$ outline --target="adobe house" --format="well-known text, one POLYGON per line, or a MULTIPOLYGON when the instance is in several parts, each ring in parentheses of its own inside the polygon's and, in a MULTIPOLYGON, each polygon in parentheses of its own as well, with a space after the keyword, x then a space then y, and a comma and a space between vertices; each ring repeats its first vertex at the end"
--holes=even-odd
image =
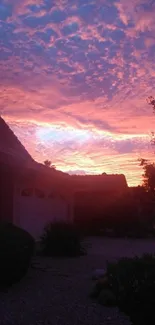
POLYGON ((6 220, 26 230, 33 235, 35 239, 39 238, 43 231, 44 226, 50 221, 58 221, 62 220, 72 222, 73 218, 73 199, 67 174, 54 170, 36 162, 32 158, 2 118, 0 116, 0 220, 6 220))

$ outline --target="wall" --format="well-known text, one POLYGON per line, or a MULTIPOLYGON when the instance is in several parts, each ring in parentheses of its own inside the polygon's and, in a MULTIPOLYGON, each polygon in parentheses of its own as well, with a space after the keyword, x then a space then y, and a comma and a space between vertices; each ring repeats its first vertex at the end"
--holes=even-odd
POLYGON ((70 180, 71 180, 74 191, 75 192, 82 192, 82 191, 86 192, 90 191, 99 192, 105 192, 109 191, 120 192, 120 193, 126 191, 128 187, 125 176, 120 174, 116 175, 112 175, 109 174, 105 175, 74 175, 70 176, 70 180))
POLYGON ((12 174, 11 170, 0 164, 0 221, 7 221, 12 222, 13 220, 13 195, 14 187, 12 174))
POLYGON ((91 221, 89 220, 94 220, 98 218, 101 219, 105 218, 109 210, 109 206, 111 208, 118 197, 119 197, 120 193, 112 189, 111 191, 109 190, 95 191, 89 190, 91 191, 86 191, 76 192, 75 195, 74 214, 74 218, 75 222, 85 223, 91 221))
POLYGON ((49 197, 46 192, 45 197, 41 198, 37 197, 34 190, 31 196, 21 196, 22 190, 23 189, 17 188, 14 194, 14 223, 24 229, 28 231, 35 239, 39 239, 40 236, 43 232, 44 227, 48 222, 53 221, 58 221, 62 220, 65 221, 69 220, 70 215, 70 206, 68 201, 64 199, 59 196, 53 197, 49 197))

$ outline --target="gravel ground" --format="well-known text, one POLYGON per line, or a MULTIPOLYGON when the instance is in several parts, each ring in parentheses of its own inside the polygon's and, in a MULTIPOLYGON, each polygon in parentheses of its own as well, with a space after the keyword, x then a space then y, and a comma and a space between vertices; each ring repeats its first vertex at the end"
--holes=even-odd
MULTIPOLYGON (((0 325, 39 325, 43 324, 62 325, 129 325, 131 324, 126 316, 122 314, 115 308, 105 308, 91 301, 88 296, 91 288, 92 282, 91 278, 93 270, 97 268, 104 268, 108 254, 108 249, 111 252, 110 259, 117 258, 123 243, 119 242, 117 249, 116 248, 117 241, 88 239, 88 243, 93 243, 92 247, 88 247, 88 255, 77 259, 56 259, 35 257, 34 262, 39 269, 30 269, 28 275, 19 283, 14 286, 7 292, 0 292, 0 325), (103 250, 103 243, 107 248, 103 250), (114 244, 115 250, 111 250, 114 244)), ((132 245, 136 250, 137 245, 134 241, 132 245)), ((145 250, 145 244, 142 250, 145 250)), ((129 247, 129 243, 125 243, 129 247)), ((127 252, 129 255, 130 249, 127 252)))
POLYGON ((90 237, 88 240, 88 244, 91 243, 91 245, 88 249, 89 254, 94 255, 99 255, 109 260, 110 259, 120 258, 125 256, 132 257, 136 255, 140 256, 144 253, 155 253, 155 239, 130 239, 108 238, 94 237, 90 237))

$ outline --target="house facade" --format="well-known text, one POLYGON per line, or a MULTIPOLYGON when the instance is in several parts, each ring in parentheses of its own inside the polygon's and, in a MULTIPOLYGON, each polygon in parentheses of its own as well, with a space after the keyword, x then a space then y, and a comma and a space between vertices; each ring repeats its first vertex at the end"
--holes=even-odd
POLYGON ((42 235, 44 227, 50 222, 62 221, 69 222, 79 221, 85 219, 88 223, 90 219, 90 212, 95 218, 97 209, 99 214, 119 196, 127 189, 127 183, 124 175, 90 175, 82 176, 70 175, 45 166, 34 161, 30 155, 23 146, 12 131, 0 116, 0 221, 8 221, 26 230, 37 240, 42 235))
POLYGON ((0 119, 0 221, 8 221, 26 230, 37 240, 42 235, 45 225, 50 222, 61 221, 72 222, 73 218, 73 197, 72 192, 66 179, 67 175, 61 172, 49 168, 34 161, 1 117, 0 119))
POLYGON ((52 175, 52 170, 46 171, 41 171, 40 168, 38 170, 34 169, 30 169, 23 171, 14 183, 14 204, 13 209, 14 223, 27 231, 37 238, 43 233, 44 226, 50 222, 55 222, 59 221, 72 222, 73 218, 73 204, 72 195, 69 189, 63 179, 57 175, 52 175))

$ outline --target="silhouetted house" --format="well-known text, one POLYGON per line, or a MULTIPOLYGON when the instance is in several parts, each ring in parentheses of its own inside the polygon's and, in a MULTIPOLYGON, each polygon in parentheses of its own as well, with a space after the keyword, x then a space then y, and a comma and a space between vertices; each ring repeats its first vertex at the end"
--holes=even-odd
POLYGON ((103 217, 107 210, 109 206, 110 206, 123 194, 127 191, 128 187, 125 176, 121 174, 115 175, 101 174, 103 175, 99 175, 71 176, 74 184, 75 194, 75 219, 77 222, 86 221, 90 220, 90 219, 103 217))
POLYGON ((104 193, 107 195, 107 193, 114 194, 120 194, 125 191, 128 187, 126 179, 124 175, 122 174, 104 174, 106 173, 99 175, 72 175, 71 178, 77 192, 83 192, 87 191, 92 192, 92 191, 96 192, 96 191, 104 193))
POLYGON ((48 168, 43 165, 36 162, 32 158, 2 118, 0 116, 0 220, 8 221, 23 228, 33 235, 37 239, 42 233, 44 227, 47 222, 59 220, 72 221, 73 217, 73 206, 72 195, 69 186, 68 179, 68 175, 53 169, 48 168))

